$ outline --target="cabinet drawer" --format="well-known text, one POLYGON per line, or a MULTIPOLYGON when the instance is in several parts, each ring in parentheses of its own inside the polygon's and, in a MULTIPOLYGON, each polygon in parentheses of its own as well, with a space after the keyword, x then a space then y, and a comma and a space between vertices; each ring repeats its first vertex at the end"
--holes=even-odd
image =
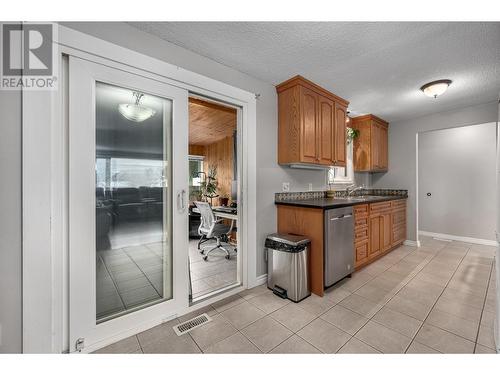
POLYGON ((368 208, 368 204, 362 204, 360 205, 355 205, 353 210, 354 210, 355 219, 357 220, 359 218, 368 216, 369 211, 368 208))
POLYGON ((370 204, 370 214, 374 213, 374 214, 391 210, 391 203, 390 201, 388 202, 384 202, 374 203, 370 204))
POLYGON ((368 239, 368 228, 366 225, 366 227, 358 229, 355 230, 355 242, 357 242, 368 239))
POLYGON ((399 200, 395 200, 391 202, 392 208, 394 210, 405 208, 406 208, 406 199, 401 199, 399 200))
POLYGON ((367 227, 368 225, 368 217, 364 217, 358 218, 356 216, 355 221, 355 231, 364 227, 367 227))
POLYGON ((368 239, 364 241, 356 244, 355 249, 356 263, 363 263, 368 257, 368 239))
POLYGON ((392 217, 393 218, 392 222, 394 226, 404 224, 406 223, 406 210, 402 209, 404 210, 400 210, 393 212, 392 217))

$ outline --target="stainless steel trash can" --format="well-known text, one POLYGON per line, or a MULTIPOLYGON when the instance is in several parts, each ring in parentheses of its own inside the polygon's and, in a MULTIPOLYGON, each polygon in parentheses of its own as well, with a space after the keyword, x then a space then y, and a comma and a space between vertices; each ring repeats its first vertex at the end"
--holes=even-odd
POLYGON ((308 256, 310 240, 304 237, 295 235, 274 233, 268 236, 265 242, 268 266, 268 279, 267 283, 268 287, 275 294, 283 298, 287 298, 294 302, 298 302, 310 295, 308 263, 308 256))

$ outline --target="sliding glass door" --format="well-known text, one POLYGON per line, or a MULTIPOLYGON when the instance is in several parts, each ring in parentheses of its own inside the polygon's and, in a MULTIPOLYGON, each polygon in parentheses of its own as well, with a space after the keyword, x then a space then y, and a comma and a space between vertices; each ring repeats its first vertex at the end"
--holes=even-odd
POLYGON ((185 234, 187 230, 186 210, 188 189, 187 178, 187 91, 138 75, 71 57, 69 64, 69 240, 70 266, 70 351, 76 350, 97 344, 101 341, 134 329, 140 329, 146 322, 164 319, 188 305, 187 241, 185 234))

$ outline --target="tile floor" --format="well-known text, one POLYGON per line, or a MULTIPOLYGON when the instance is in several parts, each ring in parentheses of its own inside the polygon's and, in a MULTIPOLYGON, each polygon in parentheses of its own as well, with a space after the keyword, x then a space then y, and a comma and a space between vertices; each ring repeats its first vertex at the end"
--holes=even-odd
POLYGON ((100 353, 494 353, 493 328, 495 297, 494 248, 458 242, 444 242, 423 237, 421 248, 402 246, 329 289, 323 298, 313 295, 297 304, 276 297, 264 286, 256 287, 202 309, 96 351, 100 353), (203 312, 212 316, 213 321, 178 338, 171 327, 203 312))
MULTIPOLYGON (((160 301, 163 297, 163 251, 161 241, 137 246, 128 246, 116 249, 110 249, 98 251, 96 257, 97 271, 97 320, 102 318, 136 308, 141 305, 160 301)), ((234 251, 230 260, 225 259, 223 253, 219 251, 212 252, 205 262, 197 249, 197 240, 191 240, 189 248, 190 267, 193 298, 212 292, 235 283, 237 279, 236 269, 237 259, 234 251)), ((213 246, 213 242, 207 243, 202 247, 209 248, 213 246)))

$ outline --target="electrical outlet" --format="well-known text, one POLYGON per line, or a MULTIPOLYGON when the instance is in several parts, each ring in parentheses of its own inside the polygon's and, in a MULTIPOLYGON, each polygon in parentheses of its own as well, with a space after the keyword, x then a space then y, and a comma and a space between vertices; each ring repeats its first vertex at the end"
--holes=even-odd
POLYGON ((312 183, 309 183, 308 186, 309 191, 312 191, 313 189, 312 183))
POLYGON ((282 185, 282 191, 285 192, 289 192, 290 190, 290 186, 289 182, 283 182, 282 185))

